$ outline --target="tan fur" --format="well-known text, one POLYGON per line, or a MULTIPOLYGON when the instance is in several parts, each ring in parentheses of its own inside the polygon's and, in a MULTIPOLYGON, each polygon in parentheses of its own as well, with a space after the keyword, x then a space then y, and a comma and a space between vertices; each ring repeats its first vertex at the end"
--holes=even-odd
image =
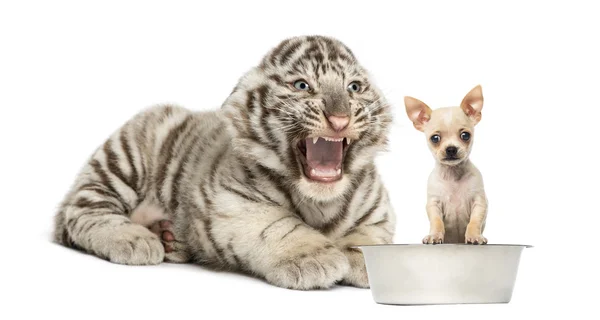
POLYGON ((430 222, 430 230, 428 235, 423 239, 423 243, 466 243, 485 244, 487 240, 482 234, 485 227, 487 212, 487 200, 484 189, 482 175, 469 159, 474 137, 474 127, 481 119, 481 110, 483 106, 483 97, 481 87, 476 85, 464 98, 459 107, 451 107, 439 108, 432 111, 426 104, 419 100, 411 97, 405 97, 405 103, 407 115, 417 129, 425 133, 429 147, 436 160, 436 165, 429 177, 428 184, 426 211, 430 222), (457 151, 456 156, 457 160, 448 160, 447 147, 456 147, 457 151), (470 139, 466 141, 460 138, 463 132, 470 133, 470 139), (439 135, 440 141, 436 143, 430 139, 435 135, 439 135))

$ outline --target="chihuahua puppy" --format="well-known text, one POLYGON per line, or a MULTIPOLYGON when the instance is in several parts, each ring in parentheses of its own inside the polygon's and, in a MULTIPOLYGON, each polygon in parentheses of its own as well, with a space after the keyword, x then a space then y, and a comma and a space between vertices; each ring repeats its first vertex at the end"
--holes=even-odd
POLYGON ((483 104, 482 88, 478 85, 465 96, 459 107, 449 107, 439 108, 433 111, 422 101, 408 96, 404 98, 407 115, 416 129, 425 133, 428 145, 436 160, 436 164, 428 179, 427 198, 426 209, 430 224, 430 232, 423 240, 423 244, 455 243, 486 244, 487 240, 482 234, 485 227, 487 212, 487 200, 484 190, 482 175, 469 159, 470 152, 473 144, 474 128, 480 121, 483 104))

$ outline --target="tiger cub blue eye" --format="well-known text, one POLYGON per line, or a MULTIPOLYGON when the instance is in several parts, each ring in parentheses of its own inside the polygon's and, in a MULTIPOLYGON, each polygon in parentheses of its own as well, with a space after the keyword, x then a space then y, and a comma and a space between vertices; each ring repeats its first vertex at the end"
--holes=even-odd
POLYGON ((353 92, 359 92, 361 88, 360 84, 357 83, 357 82, 353 82, 348 85, 348 91, 353 92))
POLYGON ((294 82, 294 87, 299 90, 306 91, 307 91, 311 88, 310 87, 306 81, 302 80, 297 80, 299 81, 294 82))

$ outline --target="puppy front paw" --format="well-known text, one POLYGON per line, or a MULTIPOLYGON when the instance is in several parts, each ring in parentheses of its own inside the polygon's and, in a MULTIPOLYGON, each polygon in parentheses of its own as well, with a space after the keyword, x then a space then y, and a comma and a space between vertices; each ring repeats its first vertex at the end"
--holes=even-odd
POLYGON ((472 233, 467 232, 465 236, 465 243, 468 244, 487 244, 487 242, 488 240, 480 234, 474 233, 470 234, 472 233))
POLYGON ((444 234, 440 232, 435 232, 437 233, 432 233, 423 238, 423 244, 443 244, 444 234))

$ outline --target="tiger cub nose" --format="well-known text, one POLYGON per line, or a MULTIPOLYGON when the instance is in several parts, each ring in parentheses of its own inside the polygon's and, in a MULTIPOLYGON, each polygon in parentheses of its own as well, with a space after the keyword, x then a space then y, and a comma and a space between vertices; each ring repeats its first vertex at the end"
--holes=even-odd
POLYGON ((341 131, 347 127, 349 123, 350 118, 347 116, 337 116, 331 115, 327 117, 327 118, 331 126, 334 130, 338 132, 341 131))

